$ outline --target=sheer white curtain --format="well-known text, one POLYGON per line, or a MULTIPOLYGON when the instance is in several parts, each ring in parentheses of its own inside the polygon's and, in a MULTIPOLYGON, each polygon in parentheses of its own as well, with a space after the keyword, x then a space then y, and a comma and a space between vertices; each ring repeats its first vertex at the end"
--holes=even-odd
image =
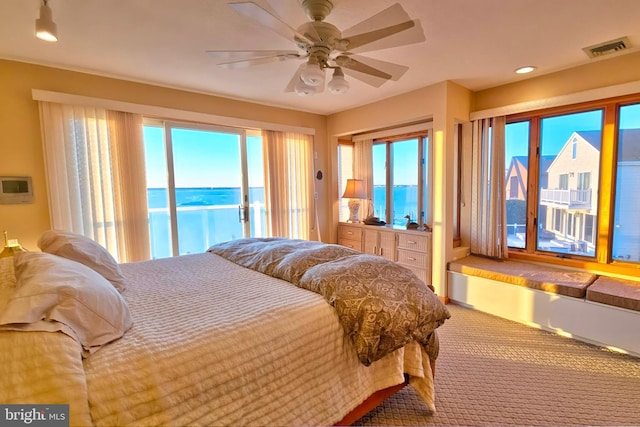
POLYGON ((141 116, 128 113, 114 112, 99 108, 40 102, 40 109, 45 162, 52 227, 84 235, 103 245, 119 262, 131 262, 150 258, 144 153, 141 116))
POLYGON ((309 239, 310 233, 314 227, 313 172, 312 152, 313 148, 313 136, 292 132, 284 132, 265 130, 262 133, 264 149, 265 195, 267 222, 267 232, 269 236, 275 236, 302 239, 309 239))
POLYGON ((508 247, 506 233, 505 173, 505 117, 501 116, 488 119, 473 121, 472 148, 472 216, 470 249, 472 253, 503 259, 508 257, 508 247))
POLYGON ((374 214, 369 210, 372 209, 373 187, 373 155, 372 150, 373 142, 372 138, 367 140, 358 140, 354 142, 354 154, 353 158, 354 178, 363 180, 364 188, 367 195, 367 200, 363 207, 365 209, 361 209, 361 219, 374 214))

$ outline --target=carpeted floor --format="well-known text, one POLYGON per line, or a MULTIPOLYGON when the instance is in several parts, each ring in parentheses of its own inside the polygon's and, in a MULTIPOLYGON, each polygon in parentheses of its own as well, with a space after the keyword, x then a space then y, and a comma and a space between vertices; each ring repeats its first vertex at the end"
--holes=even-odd
POLYGON ((439 330, 441 350, 437 365, 435 386, 437 414, 430 415, 417 394, 409 385, 356 423, 363 426, 380 425, 388 426, 411 425, 438 426, 558 426, 581 425, 597 426, 640 425, 640 359, 552 334, 457 305, 448 305, 452 316, 439 330))

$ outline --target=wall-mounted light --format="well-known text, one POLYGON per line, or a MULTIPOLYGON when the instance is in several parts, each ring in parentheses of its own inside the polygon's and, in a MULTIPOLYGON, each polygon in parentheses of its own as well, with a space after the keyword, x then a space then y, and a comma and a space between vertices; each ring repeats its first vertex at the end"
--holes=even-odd
POLYGON ((48 0, 42 0, 42 4, 40 8, 40 17, 37 19, 35 24, 36 28, 36 36, 41 39, 46 41, 53 42, 57 41, 57 25, 53 22, 51 9, 48 5, 48 0))

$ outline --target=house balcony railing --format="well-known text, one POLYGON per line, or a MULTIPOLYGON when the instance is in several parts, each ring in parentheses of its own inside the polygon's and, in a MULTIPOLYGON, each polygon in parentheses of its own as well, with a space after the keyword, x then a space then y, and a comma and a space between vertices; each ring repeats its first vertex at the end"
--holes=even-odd
POLYGON ((571 190, 549 189, 541 189, 540 200, 541 205, 549 205, 563 207, 567 209, 593 209, 592 202, 592 189, 582 190, 571 190))

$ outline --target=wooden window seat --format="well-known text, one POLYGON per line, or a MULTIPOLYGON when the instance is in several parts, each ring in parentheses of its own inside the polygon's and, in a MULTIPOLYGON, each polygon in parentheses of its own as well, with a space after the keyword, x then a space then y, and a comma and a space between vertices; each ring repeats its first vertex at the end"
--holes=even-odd
POLYGON ((640 282, 596 275, 592 273, 514 260, 502 261, 471 255, 448 263, 448 296, 451 301, 505 318, 570 337, 634 355, 640 356, 640 335, 636 329, 640 321, 640 282))

